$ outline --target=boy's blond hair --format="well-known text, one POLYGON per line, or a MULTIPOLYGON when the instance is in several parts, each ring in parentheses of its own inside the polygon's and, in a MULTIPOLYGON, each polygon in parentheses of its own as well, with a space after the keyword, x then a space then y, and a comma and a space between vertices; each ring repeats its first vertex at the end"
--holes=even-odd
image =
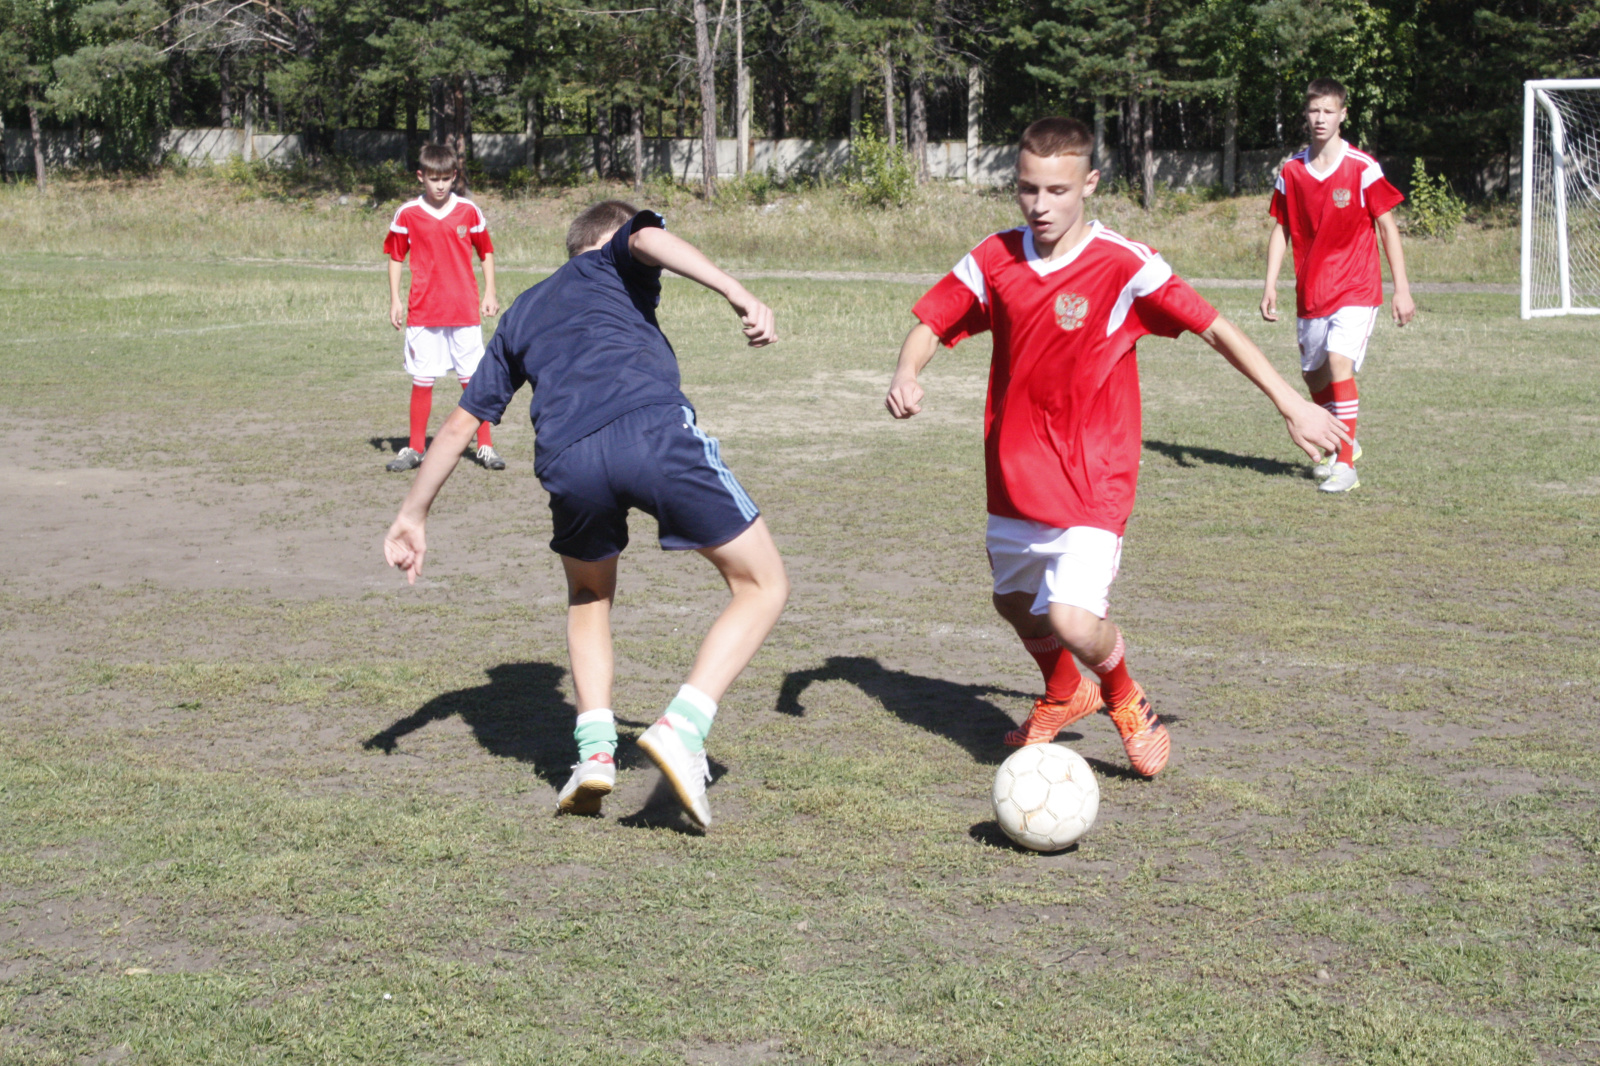
POLYGON ((637 208, 626 202, 618 200, 605 200, 592 205, 579 214, 570 225, 566 237, 566 247, 569 259, 598 243, 604 237, 630 221, 638 212, 637 208))
POLYGON ((1026 151, 1039 157, 1050 157, 1064 155, 1080 156, 1092 160, 1094 144, 1093 134, 1087 126, 1079 120, 1062 116, 1051 116, 1034 121, 1024 131, 1019 142, 1019 151, 1026 151))

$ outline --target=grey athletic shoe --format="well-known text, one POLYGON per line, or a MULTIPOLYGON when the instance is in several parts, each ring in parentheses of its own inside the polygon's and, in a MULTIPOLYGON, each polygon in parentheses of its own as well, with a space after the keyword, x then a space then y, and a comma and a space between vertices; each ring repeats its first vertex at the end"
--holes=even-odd
POLYGON ((417 468, 423 462, 423 454, 407 446, 402 448, 391 461, 386 464, 386 470, 393 472, 404 472, 417 468))
POLYGON ((1342 463, 1335 463, 1330 476, 1319 485, 1319 491, 1330 493, 1344 493, 1359 487, 1360 483, 1356 470, 1353 466, 1342 463))
POLYGON ((504 460, 491 445, 481 445, 476 452, 476 459, 486 468, 492 470, 503 470, 507 467, 504 460))
POLYGON ((559 813, 599 815, 603 798, 610 793, 614 787, 616 774, 614 760, 610 754, 600 753, 574 765, 572 774, 558 795, 557 809, 559 813))
MULTIPOLYGON (((1334 451, 1312 467, 1313 476, 1319 479, 1327 479, 1333 474, 1338 452, 1334 451)), ((1358 440, 1353 442, 1352 464, 1362 458, 1362 450, 1358 440)))
POLYGON ((704 790, 711 777, 705 754, 689 752, 666 717, 662 717, 639 738, 638 745, 660 769, 673 788, 679 801, 690 818, 703 829, 710 828, 711 816, 704 790))

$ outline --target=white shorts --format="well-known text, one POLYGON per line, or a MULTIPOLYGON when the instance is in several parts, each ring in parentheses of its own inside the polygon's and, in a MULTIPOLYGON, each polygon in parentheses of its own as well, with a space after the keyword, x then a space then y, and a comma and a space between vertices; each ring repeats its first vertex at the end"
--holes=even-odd
POLYGON ((1355 371, 1359 371, 1364 360, 1369 338, 1374 328, 1380 308, 1372 307, 1348 306, 1339 309, 1330 316, 1297 319, 1297 333, 1303 373, 1315 371, 1324 365, 1330 352, 1352 359, 1355 371))
POLYGON ((406 327, 404 334, 404 363, 406 372, 414 378, 438 379, 453 369, 459 379, 469 379, 475 371, 484 354, 481 325, 454 327, 406 327))
POLYGON ((1108 609, 1108 594, 1119 568, 1122 538, 1109 530, 1083 526, 1060 529, 1030 520, 988 515, 986 541, 996 594, 1034 592, 1033 614, 1047 614, 1049 602, 1077 606, 1104 619, 1108 609))

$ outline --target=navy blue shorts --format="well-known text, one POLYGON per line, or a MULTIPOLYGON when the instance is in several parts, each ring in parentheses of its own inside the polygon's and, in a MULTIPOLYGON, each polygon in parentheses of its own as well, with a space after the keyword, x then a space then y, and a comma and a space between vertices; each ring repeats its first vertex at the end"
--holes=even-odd
POLYGON ((669 550, 690 550, 721 545, 742 534, 754 521, 760 511, 721 460, 718 440, 704 434, 695 424, 693 411, 685 406, 659 404, 633 410, 564 449, 550 461, 539 478, 548 493, 555 532, 549 546, 559 554, 591 563, 617 555, 628 545, 627 513, 635 507, 657 518, 660 547, 669 550))

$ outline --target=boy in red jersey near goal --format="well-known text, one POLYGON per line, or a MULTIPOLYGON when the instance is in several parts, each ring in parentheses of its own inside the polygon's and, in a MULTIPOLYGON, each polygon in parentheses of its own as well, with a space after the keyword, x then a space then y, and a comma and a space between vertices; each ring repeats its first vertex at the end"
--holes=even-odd
MULTIPOLYGON (((475 204, 453 193, 460 162, 449 146, 430 144, 421 149, 417 174, 423 194, 397 209, 383 247, 389 257, 390 323, 404 334, 404 366, 412 378, 408 442, 385 467, 394 473, 414 469, 422 463, 435 381, 453 369, 464 391, 484 354, 481 317, 498 315, 492 244, 484 216, 475 204), (410 253, 412 280, 408 302, 403 303, 400 291, 402 264, 410 253), (484 267, 484 293, 480 302, 471 256, 475 249, 484 267)), ((484 422, 478 430, 476 457, 483 466, 495 470, 505 469, 505 462, 493 449, 490 423, 484 422)))
POLYGON ((1128 668, 1121 632, 1107 618, 1109 590, 1118 570, 1123 534, 1133 505, 1143 437, 1135 344, 1143 335, 1195 332, 1266 394, 1285 420, 1291 440, 1312 457, 1339 444, 1343 431, 1332 414, 1301 398, 1248 339, 1173 272, 1157 252, 1084 218, 1084 202, 1100 179, 1090 160, 1092 133, 1078 120, 1053 116, 1033 123, 1022 135, 1017 165, 1017 200, 1026 224, 988 237, 918 301, 912 312, 920 320, 904 341, 885 405, 896 419, 919 413, 924 394, 916 378, 941 343, 950 348, 967 336, 992 330, 994 342, 985 424, 987 540, 997 612, 1014 628, 1043 673, 1046 690, 1023 725, 1003 738, 1013 746, 1052 741, 1062 728, 1105 706, 1119 731, 1134 770, 1148 777, 1167 763, 1171 738, 1128 668), (1079 674, 1073 656, 1092 668, 1098 683, 1079 674))
POLYGON ((1355 376, 1364 361, 1368 341, 1384 301, 1375 227, 1395 284, 1392 318, 1404 327, 1415 315, 1398 228, 1391 211, 1405 198, 1384 176, 1378 160, 1343 141, 1338 130, 1347 116, 1345 87, 1334 79, 1315 79, 1306 89, 1306 117, 1311 143, 1282 166, 1268 210, 1276 221, 1269 243, 1261 314, 1266 321, 1278 321, 1276 287, 1287 244, 1293 244, 1297 329, 1303 377, 1314 401, 1336 414, 1351 438, 1314 467, 1321 491, 1342 494, 1360 486, 1355 464, 1362 451, 1356 437, 1359 401, 1355 376))

